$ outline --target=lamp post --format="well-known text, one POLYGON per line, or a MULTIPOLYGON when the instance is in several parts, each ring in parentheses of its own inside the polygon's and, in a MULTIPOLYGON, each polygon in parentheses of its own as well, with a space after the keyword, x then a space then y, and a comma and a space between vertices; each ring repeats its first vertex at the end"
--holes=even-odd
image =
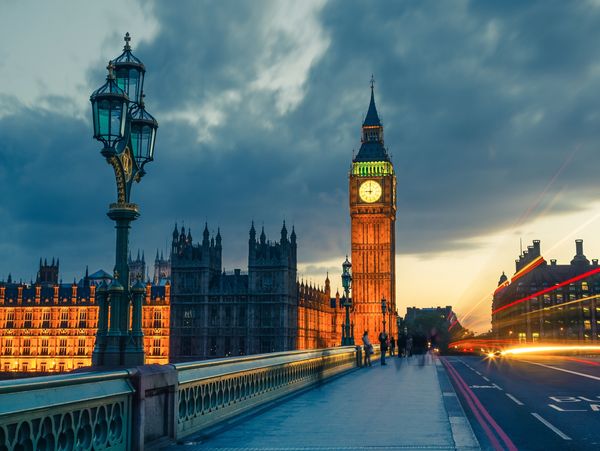
POLYGON ((386 321, 387 303, 384 297, 381 301, 381 306, 383 322, 383 333, 384 331, 387 335, 386 326, 386 321))
POLYGON ((99 308, 98 326, 92 360, 93 366, 140 365, 144 363, 143 334, 141 324, 142 314, 141 309, 145 288, 140 279, 130 287, 127 257, 130 223, 139 217, 138 205, 130 202, 131 187, 134 181, 138 183, 145 174, 144 165, 153 160, 156 132, 159 123, 145 110, 143 88, 145 69, 144 64, 131 53, 130 36, 126 32, 124 49, 120 56, 109 62, 106 83, 92 93, 90 99, 92 106, 94 138, 103 144, 101 154, 113 168, 117 187, 117 201, 109 206, 107 215, 115 222, 116 234, 116 254, 114 276, 110 284, 99 287, 97 298, 99 308))
POLYGON ((342 346, 351 346, 355 344, 354 341, 353 330, 351 330, 349 309, 351 306, 350 292, 352 280, 351 271, 352 264, 349 261, 347 255, 345 260, 342 265, 343 270, 341 278, 344 290, 344 296, 342 304, 345 308, 345 323, 342 329, 342 346))

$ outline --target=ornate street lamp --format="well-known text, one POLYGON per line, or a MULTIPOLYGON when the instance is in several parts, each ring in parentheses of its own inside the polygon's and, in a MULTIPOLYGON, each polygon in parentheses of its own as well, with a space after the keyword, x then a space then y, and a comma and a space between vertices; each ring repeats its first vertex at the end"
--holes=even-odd
POLYGON ((145 287, 139 280, 131 287, 129 281, 129 269, 127 260, 130 223, 139 217, 138 205, 130 202, 130 192, 134 181, 138 183, 145 174, 144 165, 153 160, 156 134, 158 122, 145 110, 143 88, 145 69, 144 64, 131 53, 130 36, 126 33, 123 54, 109 62, 106 83, 92 93, 90 99, 92 106, 94 138, 103 143, 102 154, 114 170, 117 188, 117 202, 110 204, 107 216, 116 222, 116 259, 113 281, 108 285, 104 284, 96 291, 99 309, 98 326, 92 360, 94 366, 140 365, 144 363, 144 354, 141 310, 145 287))
POLYGON ((344 297, 342 301, 342 304, 345 309, 345 323, 342 329, 342 346, 351 346, 355 344, 353 330, 351 330, 349 310, 352 304, 349 293, 351 288, 352 279, 351 270, 352 265, 349 261, 347 255, 345 260, 342 265, 343 270, 341 278, 344 291, 344 297))
POLYGON ((387 303, 384 297, 381 301, 381 306, 383 321, 383 332, 387 333, 386 328, 386 321, 387 303))

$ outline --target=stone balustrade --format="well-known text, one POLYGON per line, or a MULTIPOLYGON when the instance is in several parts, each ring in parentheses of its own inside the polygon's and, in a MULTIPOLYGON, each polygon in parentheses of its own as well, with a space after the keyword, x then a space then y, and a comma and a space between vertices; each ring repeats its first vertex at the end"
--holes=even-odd
POLYGON ((286 396, 361 365, 361 348, 349 346, 308 351, 294 351, 167 365, 146 365, 124 370, 71 374, 4 381, 0 381, 0 449, 72 450, 111 450, 142 449, 150 443, 180 439, 202 431, 249 410, 286 396))

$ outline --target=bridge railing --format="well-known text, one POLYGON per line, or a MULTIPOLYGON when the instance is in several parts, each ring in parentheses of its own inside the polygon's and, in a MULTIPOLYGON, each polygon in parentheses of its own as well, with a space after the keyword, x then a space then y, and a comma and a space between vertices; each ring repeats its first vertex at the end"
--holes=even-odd
POLYGON ((72 374, 5 381, 0 382, 0 449, 46 450, 97 449, 126 450, 131 449, 130 443, 131 408, 134 389, 129 381, 130 373, 126 371, 72 374))
POLYGON ((292 351, 169 365, 147 365, 120 371, 72 374, 5 381, 0 381, 0 449, 78 450, 123 449, 143 449, 147 443, 181 439, 264 404, 286 396, 361 365, 361 348, 349 346, 308 351, 292 351))

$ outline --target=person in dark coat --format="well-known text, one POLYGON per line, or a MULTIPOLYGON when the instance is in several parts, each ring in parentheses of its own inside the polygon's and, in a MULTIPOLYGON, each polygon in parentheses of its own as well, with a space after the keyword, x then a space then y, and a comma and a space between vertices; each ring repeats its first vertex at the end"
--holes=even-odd
POLYGON ((386 365, 385 358, 386 353, 388 348, 388 337, 386 332, 382 331, 379 335, 378 339, 379 339, 380 344, 381 356, 381 364, 382 366, 386 365))
POLYGON ((396 345, 396 342, 394 337, 393 334, 390 338, 389 343, 390 341, 390 357, 395 355, 394 354, 396 345))

